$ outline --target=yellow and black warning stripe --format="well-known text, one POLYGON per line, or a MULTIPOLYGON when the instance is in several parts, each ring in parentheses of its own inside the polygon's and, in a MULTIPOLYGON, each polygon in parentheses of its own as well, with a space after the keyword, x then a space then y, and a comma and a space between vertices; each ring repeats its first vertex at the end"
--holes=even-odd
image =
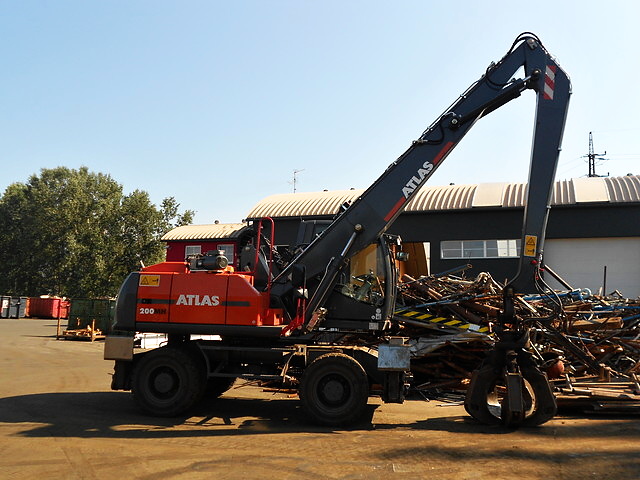
POLYGON ((460 320, 449 318, 436 316, 429 313, 413 310, 397 310, 394 315, 421 321, 440 325, 455 328, 466 331, 470 331, 482 333, 489 333, 489 327, 471 323, 467 323, 460 320))

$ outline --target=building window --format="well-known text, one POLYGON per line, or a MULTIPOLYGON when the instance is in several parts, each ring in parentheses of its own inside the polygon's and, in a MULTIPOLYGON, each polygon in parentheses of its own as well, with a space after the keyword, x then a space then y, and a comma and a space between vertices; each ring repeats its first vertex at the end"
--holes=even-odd
POLYGON ((462 259, 485 258, 515 258, 519 257, 520 247, 520 239, 508 240, 462 240, 442 241, 440 245, 441 249, 441 259, 462 259))
POLYGON ((230 264, 233 264, 235 258, 234 256, 235 248, 234 244, 218 244, 217 249, 223 251, 225 256, 228 260, 230 264))
POLYGON ((185 258, 196 255, 201 254, 201 245, 189 245, 185 246, 185 258))

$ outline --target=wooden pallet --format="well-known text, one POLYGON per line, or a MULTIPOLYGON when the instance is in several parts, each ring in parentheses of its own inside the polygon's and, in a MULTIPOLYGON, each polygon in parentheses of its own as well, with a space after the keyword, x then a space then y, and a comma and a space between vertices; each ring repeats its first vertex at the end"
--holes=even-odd
POLYGON ((96 331, 92 331, 89 329, 81 329, 77 330, 66 330, 62 332, 61 337, 66 340, 68 339, 73 340, 86 340, 92 342, 96 340, 104 340, 105 337, 100 330, 96 331))
POLYGON ((96 320, 92 321, 92 325, 87 327, 83 329, 77 329, 65 330, 60 333, 60 321, 58 318, 58 326, 56 338, 59 339, 61 338, 67 340, 84 340, 93 342, 96 340, 104 340, 105 336, 101 330, 95 328, 95 321, 96 320))

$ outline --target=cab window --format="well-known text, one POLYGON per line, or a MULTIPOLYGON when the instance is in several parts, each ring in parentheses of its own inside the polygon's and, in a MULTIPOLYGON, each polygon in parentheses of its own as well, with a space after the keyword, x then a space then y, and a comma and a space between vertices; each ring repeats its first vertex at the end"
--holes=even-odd
POLYGON ((344 282, 340 287, 341 293, 358 301, 378 306, 383 304, 384 300, 384 287, 386 278, 385 260, 381 249, 378 244, 372 244, 361 251, 351 258, 349 264, 343 277, 344 282))

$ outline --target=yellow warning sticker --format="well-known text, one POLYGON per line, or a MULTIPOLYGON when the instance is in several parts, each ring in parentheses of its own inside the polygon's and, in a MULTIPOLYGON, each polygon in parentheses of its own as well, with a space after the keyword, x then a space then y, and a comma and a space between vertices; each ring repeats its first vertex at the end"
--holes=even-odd
POLYGON ((140 275, 139 285, 142 286, 154 287, 158 287, 160 283, 160 275, 140 275))
POLYGON ((537 236, 529 235, 525 235, 524 256, 531 257, 535 257, 537 249, 537 236))

